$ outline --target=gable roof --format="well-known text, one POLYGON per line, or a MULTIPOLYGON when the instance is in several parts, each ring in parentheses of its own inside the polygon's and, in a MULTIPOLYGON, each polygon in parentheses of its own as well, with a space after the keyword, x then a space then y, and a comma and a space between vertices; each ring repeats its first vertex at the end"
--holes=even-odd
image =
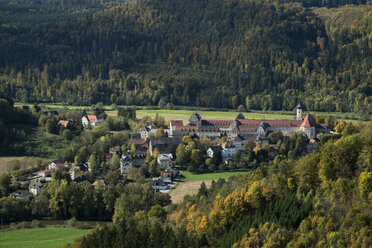
POLYGON ((241 141, 245 140, 245 138, 239 134, 235 137, 234 141, 241 141))
POLYGON ((263 120, 246 119, 242 120, 238 120, 242 125, 246 125, 255 126, 257 127, 263 122, 267 123, 269 126, 273 126, 292 127, 298 127, 301 125, 302 121, 302 120, 263 120))
POLYGON ((245 119, 245 116, 240 112, 235 119, 245 119))
POLYGON ((95 123, 98 119, 99 118, 95 115, 88 115, 87 118, 89 121, 94 121, 95 123))
POLYGON ((61 120, 57 123, 60 125, 64 125, 62 126, 67 127, 69 123, 69 121, 65 120, 61 120))
POLYGON ((304 127, 315 127, 316 123, 315 119, 311 116, 313 115, 307 114, 304 119, 301 125, 299 126, 304 127))
POLYGON ((190 119, 193 118, 193 117, 199 119, 197 120, 201 120, 201 117, 199 113, 198 112, 194 112, 191 116, 190 119))
POLYGON ((172 120, 170 123, 171 126, 182 127, 183 125, 183 121, 181 120, 172 120))
POLYGON ((91 185, 96 186, 99 184, 102 184, 100 185, 105 186, 106 185, 105 181, 101 179, 102 180, 96 179, 98 180, 95 180, 93 184, 91 185))

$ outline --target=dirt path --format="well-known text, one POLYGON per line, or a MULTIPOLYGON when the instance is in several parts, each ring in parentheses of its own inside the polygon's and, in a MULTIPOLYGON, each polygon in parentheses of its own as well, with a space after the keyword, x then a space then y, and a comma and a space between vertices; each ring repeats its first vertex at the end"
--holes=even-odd
POLYGON ((177 187, 170 193, 171 198, 173 203, 177 203, 175 204, 182 202, 183 199, 185 195, 192 195, 197 194, 198 191, 202 182, 204 181, 207 187, 210 187, 212 180, 193 180, 195 181, 190 181, 182 182, 178 183, 177 187))

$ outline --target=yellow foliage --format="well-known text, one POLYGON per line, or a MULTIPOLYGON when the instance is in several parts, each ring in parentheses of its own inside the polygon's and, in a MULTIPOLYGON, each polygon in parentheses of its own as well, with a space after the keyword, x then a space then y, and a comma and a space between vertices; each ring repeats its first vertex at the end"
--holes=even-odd
POLYGON ((204 215, 200 218, 198 218, 198 220, 196 222, 195 228, 198 235, 201 236, 206 233, 209 225, 208 222, 208 217, 204 215))
POLYGON ((253 150, 256 154, 258 154, 256 153, 260 150, 260 146, 258 145, 256 145, 253 150))

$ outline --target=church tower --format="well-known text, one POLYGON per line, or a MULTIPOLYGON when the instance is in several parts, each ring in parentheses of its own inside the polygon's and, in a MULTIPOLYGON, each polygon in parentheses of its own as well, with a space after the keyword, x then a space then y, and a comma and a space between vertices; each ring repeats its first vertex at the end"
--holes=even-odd
POLYGON ((297 107, 297 111, 296 120, 302 120, 302 107, 300 103, 299 103, 297 107))

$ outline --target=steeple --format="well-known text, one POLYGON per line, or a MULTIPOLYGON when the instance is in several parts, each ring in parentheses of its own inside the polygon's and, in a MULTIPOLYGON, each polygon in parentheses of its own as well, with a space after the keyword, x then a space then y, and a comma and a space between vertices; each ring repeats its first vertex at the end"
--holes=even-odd
POLYGON ((296 120, 302 120, 302 107, 300 103, 299 103, 297 107, 297 110, 296 114, 297 112, 296 116, 296 120))

